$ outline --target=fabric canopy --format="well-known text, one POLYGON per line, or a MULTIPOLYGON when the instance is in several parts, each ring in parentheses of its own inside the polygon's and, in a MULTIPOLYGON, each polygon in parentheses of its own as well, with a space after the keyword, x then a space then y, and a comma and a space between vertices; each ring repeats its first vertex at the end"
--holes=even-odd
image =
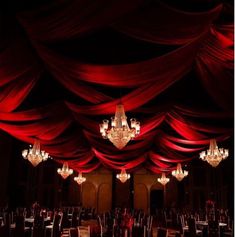
MULTIPOLYGON (((226 11, 230 6, 226 3, 211 0, 206 6, 197 6, 195 12, 180 3, 172 5, 170 2, 133 0, 129 1, 107 1, 60 0, 52 3, 25 5, 15 9, 6 9, 7 13, 2 16, 4 21, 0 33, 5 36, 0 41, 0 129, 22 141, 32 144, 35 138, 39 139, 42 147, 58 163, 68 162, 70 167, 79 172, 90 172, 101 166, 115 170, 125 169, 132 170, 144 167, 155 173, 170 172, 179 163, 187 163, 199 158, 199 152, 208 148, 210 139, 214 138, 220 143, 233 138, 233 22, 226 11), (108 119, 115 114, 115 106, 122 102, 128 118, 135 117, 141 122, 140 134, 126 145, 122 150, 118 150, 110 141, 103 139, 99 131, 99 125, 103 119, 108 119)), ((187 5, 191 2, 191 6, 196 5, 195 1, 190 1, 187 5)))

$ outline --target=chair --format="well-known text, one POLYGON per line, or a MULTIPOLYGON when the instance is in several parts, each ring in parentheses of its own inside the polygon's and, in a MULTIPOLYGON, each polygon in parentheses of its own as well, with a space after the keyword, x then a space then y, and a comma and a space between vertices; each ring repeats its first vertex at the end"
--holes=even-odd
POLYGON ((132 228, 132 237, 138 237, 147 236, 148 233, 151 234, 152 232, 152 230, 148 232, 147 230, 146 226, 134 225, 132 228))
POLYGON ((79 235, 77 236, 82 237, 90 237, 90 226, 78 226, 78 231, 79 235))
POLYGON ((73 211, 72 216, 71 223, 71 227, 73 228, 77 228, 75 227, 79 226, 80 219, 80 215, 79 215, 78 211, 73 211))
POLYGON ((60 237, 60 229, 62 217, 63 216, 56 213, 54 216, 52 225, 49 225, 45 227, 45 229, 44 236, 47 237, 47 233, 50 232, 50 236, 53 237, 60 237))
POLYGON ((9 237, 10 235, 10 231, 11 217, 9 213, 8 212, 4 212, 6 213, 3 213, 3 225, 0 232, 0 237, 9 237))
POLYGON ((103 233, 107 231, 106 230, 102 223, 100 216, 97 216, 98 222, 98 224, 100 228, 100 236, 103 237, 103 233))
POLYGON ((24 237, 26 232, 29 232, 30 230, 30 228, 29 227, 25 227, 24 216, 16 216, 15 221, 15 226, 16 227, 12 228, 13 236, 16 237, 24 237))
POLYGON ((220 237, 220 233, 219 222, 217 221, 209 220, 208 223, 208 237, 220 237))
POLYGON ((167 237, 168 232, 167 229, 163 228, 158 228, 157 233, 157 237, 167 237))
POLYGON ((190 237, 202 236, 202 231, 197 229, 196 224, 196 222, 194 218, 189 218, 188 221, 188 233, 190 237))
POLYGON ((79 235, 78 228, 70 228, 69 231, 69 237, 81 237, 79 235))
POLYGON ((232 228, 228 227, 228 229, 223 232, 223 236, 226 237, 233 237, 234 235, 234 224, 232 220, 231 227, 232 228))
POLYGON ((184 217, 185 216, 181 215, 179 217, 179 228, 180 234, 184 235, 184 233, 189 231, 188 226, 185 225, 184 217))
POLYGON ((68 216, 68 210, 64 210, 63 213, 63 217, 61 221, 61 227, 60 225, 61 232, 63 229, 64 228, 69 228, 70 226, 70 224, 68 216))
POLYGON ((153 216, 149 216, 147 219, 146 232, 147 236, 152 236, 152 230, 153 216))
POLYGON ((172 222, 172 219, 167 217, 167 214, 165 210, 163 214, 164 214, 164 221, 165 227, 167 227, 171 226, 172 222))
POLYGON ((32 237, 39 237, 43 236, 43 230, 44 220, 43 216, 36 215, 34 219, 34 221, 32 229, 32 237))

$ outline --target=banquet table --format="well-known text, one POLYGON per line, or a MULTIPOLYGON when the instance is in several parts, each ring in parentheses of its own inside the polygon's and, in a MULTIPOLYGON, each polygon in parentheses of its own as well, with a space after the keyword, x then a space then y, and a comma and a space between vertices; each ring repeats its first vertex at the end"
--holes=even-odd
MULTIPOLYGON (((25 222, 32 223, 34 222, 34 217, 29 217, 31 218, 25 218, 25 222)), ((49 221, 52 219, 50 217, 46 217, 45 219, 44 217, 44 222, 49 221)))
MULTIPOLYGON (((207 226, 208 226, 208 222, 206 221, 196 221, 196 225, 207 226)), ((219 222, 219 227, 224 227, 228 225, 225 223, 219 222)))

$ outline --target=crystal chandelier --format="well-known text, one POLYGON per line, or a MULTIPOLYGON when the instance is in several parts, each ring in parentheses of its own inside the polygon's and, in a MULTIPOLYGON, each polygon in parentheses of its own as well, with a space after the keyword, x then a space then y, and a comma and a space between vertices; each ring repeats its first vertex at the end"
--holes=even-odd
POLYGON ((229 153, 228 149, 218 148, 217 144, 215 139, 211 139, 210 141, 210 145, 208 150, 206 151, 202 151, 200 154, 200 159, 204 160, 202 161, 206 161, 213 167, 217 167, 221 161, 227 158, 229 154, 229 153))
POLYGON ((48 159, 49 158, 49 154, 42 150, 40 150, 40 141, 36 139, 34 143, 33 148, 30 144, 30 148, 22 151, 22 155, 24 159, 28 159, 35 168, 39 163, 48 159))
POLYGON ((168 183, 170 179, 168 178, 166 178, 165 173, 162 173, 162 174, 161 178, 159 178, 156 180, 164 186, 168 183))
POLYGON ((188 175, 188 171, 184 170, 183 172, 180 162, 179 164, 178 162, 176 170, 174 170, 172 171, 172 175, 175 176, 178 181, 180 181, 185 177, 188 175))
POLYGON ((62 170, 61 168, 57 169, 57 173, 61 175, 63 179, 66 179, 69 175, 73 174, 73 170, 71 169, 69 169, 68 164, 68 162, 67 162, 63 163, 63 165, 62 170))
POLYGON ((117 178, 123 183, 124 183, 130 178, 130 174, 127 174, 125 169, 122 169, 120 174, 117 174, 116 177, 117 178))
POLYGON ((130 125, 130 129, 129 126, 127 122, 127 118, 125 114, 124 107, 122 104, 118 104, 116 107, 115 117, 111 117, 111 128, 109 128, 109 120, 103 120, 103 124, 100 124, 100 132, 105 140, 106 139, 108 138, 118 149, 121 149, 126 146, 127 143, 137 135, 140 133, 140 122, 139 122, 135 119, 134 118, 130 119, 131 124, 130 125))
POLYGON ((74 177, 74 180, 80 185, 87 180, 86 179, 86 178, 82 176, 82 174, 80 171, 79 174, 77 177, 74 177))

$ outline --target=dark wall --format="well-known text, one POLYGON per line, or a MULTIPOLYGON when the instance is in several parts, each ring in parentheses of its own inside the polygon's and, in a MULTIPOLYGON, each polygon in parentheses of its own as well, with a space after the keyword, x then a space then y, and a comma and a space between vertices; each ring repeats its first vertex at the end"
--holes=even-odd
POLYGON ((0 132, 0 154, 1 158, 0 173, 0 206, 6 206, 8 203, 8 198, 9 200, 8 193, 8 187, 9 171, 10 159, 12 155, 12 140, 10 136, 1 131, 0 132))
POLYGON ((58 192, 60 185, 60 181, 58 176, 56 172, 57 165, 51 160, 44 162, 40 163, 37 167, 33 167, 29 161, 24 159, 21 154, 22 150, 28 148, 28 144, 23 143, 17 140, 12 138, 8 135, 4 133, 4 138, 0 140, 0 151, 2 150, 1 154, 4 154, 5 158, 0 168, 0 177, 2 177, 3 182, 0 182, 0 202, 1 200, 0 206, 5 206, 7 202, 8 206, 13 209, 20 206, 20 207, 31 206, 36 200, 43 206, 52 207, 59 204, 59 197, 58 192))

